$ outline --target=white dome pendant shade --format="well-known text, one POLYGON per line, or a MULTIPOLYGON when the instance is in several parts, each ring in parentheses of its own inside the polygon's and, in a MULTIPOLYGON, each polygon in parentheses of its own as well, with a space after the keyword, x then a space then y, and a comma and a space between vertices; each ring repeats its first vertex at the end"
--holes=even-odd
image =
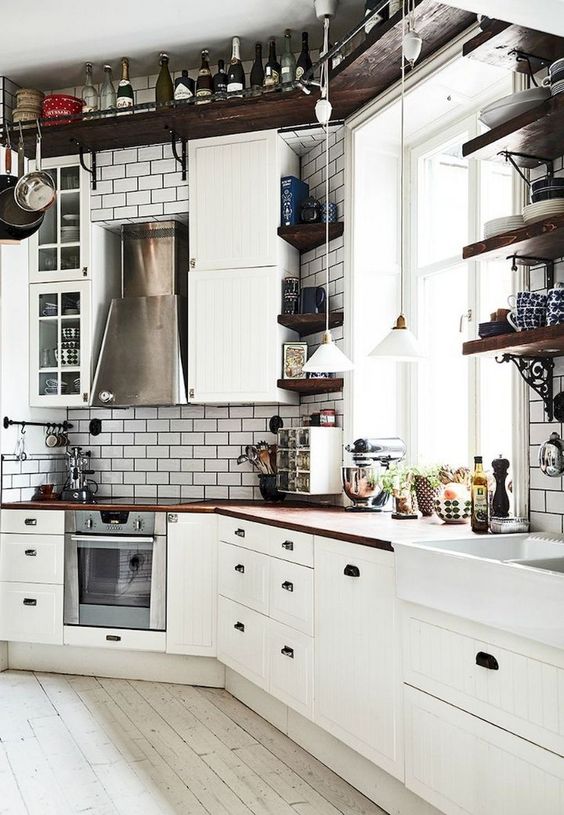
POLYGON ((397 319, 396 324, 392 329, 375 347, 369 354, 370 357, 381 358, 385 358, 400 362, 418 362, 424 357, 420 350, 418 340, 407 326, 404 315, 399 315, 397 319))
POLYGON ((303 367, 303 370, 308 373, 333 373, 352 370, 354 365, 338 347, 334 342, 330 331, 325 331, 323 338, 322 343, 312 356, 307 361, 303 367))

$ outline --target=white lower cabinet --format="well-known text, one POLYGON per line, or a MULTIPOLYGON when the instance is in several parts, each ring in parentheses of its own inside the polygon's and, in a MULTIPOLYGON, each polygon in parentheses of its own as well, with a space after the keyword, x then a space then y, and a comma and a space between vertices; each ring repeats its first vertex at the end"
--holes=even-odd
POLYGON ((315 722, 398 779, 404 775, 401 710, 401 680, 399 668, 399 627, 397 623, 394 558, 393 553, 330 539, 315 537, 315 722))
POLYGON ((268 596, 270 559, 265 555, 233 545, 222 542, 219 545, 219 590, 220 594, 264 614, 268 614, 269 600, 268 596))
POLYGON ((314 625, 313 621, 314 569, 280 560, 271 559, 270 566, 270 616, 274 619, 306 634, 312 637, 314 625))
POLYGON ((168 514, 167 618, 166 653, 212 656, 216 654, 217 602, 217 515, 210 514, 168 514))
POLYGON ((269 623, 268 644, 268 658, 269 692, 287 705, 308 718, 313 718, 313 687, 314 643, 313 638, 271 619, 269 623))
POLYGON ((218 659, 263 689, 267 689, 268 676, 267 667, 267 651, 268 617, 220 595, 218 614, 218 659))
POLYGON ((157 631, 148 631, 97 627, 75 626, 64 626, 64 644, 68 646, 108 648, 115 650, 133 650, 151 652, 165 652, 166 644, 166 637, 165 632, 157 631))
POLYGON ((0 582, 0 640, 22 642, 63 645, 63 586, 20 582, 0 582))
POLYGON ((64 547, 62 537, 55 535, 2 534, 0 544, 0 581, 10 581, 30 583, 63 584, 64 547))
POLYGON ((406 755, 406 786, 447 815, 523 815, 561 815, 564 811, 564 759, 423 692, 405 686, 406 755))

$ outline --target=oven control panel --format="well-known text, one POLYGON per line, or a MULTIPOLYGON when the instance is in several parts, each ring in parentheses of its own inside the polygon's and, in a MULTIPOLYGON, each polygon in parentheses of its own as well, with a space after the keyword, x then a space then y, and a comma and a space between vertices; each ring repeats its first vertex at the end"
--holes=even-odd
POLYGON ((124 535, 134 535, 153 536, 155 528, 155 512, 122 511, 117 509, 115 510, 80 510, 75 512, 76 533, 85 534, 124 535))

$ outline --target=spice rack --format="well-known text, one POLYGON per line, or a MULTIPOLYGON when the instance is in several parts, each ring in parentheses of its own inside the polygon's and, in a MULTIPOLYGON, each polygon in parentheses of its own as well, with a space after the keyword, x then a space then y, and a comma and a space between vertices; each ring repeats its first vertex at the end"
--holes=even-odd
POLYGON ((338 494, 342 491, 341 474, 342 448, 342 429, 336 427, 305 427, 282 429, 278 430, 277 469, 277 486, 280 492, 303 495, 338 494))

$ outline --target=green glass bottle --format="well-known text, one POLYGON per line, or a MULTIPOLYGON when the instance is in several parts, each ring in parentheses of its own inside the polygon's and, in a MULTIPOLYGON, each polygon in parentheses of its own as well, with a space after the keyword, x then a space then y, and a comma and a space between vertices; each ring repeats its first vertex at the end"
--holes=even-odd
POLYGON ((174 97, 174 88, 169 68, 169 56, 165 53, 160 53, 160 69, 155 88, 156 101, 157 105, 165 105, 171 103, 174 97))
POLYGON ((118 86, 116 101, 116 108, 123 112, 134 107, 134 92, 129 77, 129 62, 128 58, 124 57, 121 60, 121 77, 118 86))

